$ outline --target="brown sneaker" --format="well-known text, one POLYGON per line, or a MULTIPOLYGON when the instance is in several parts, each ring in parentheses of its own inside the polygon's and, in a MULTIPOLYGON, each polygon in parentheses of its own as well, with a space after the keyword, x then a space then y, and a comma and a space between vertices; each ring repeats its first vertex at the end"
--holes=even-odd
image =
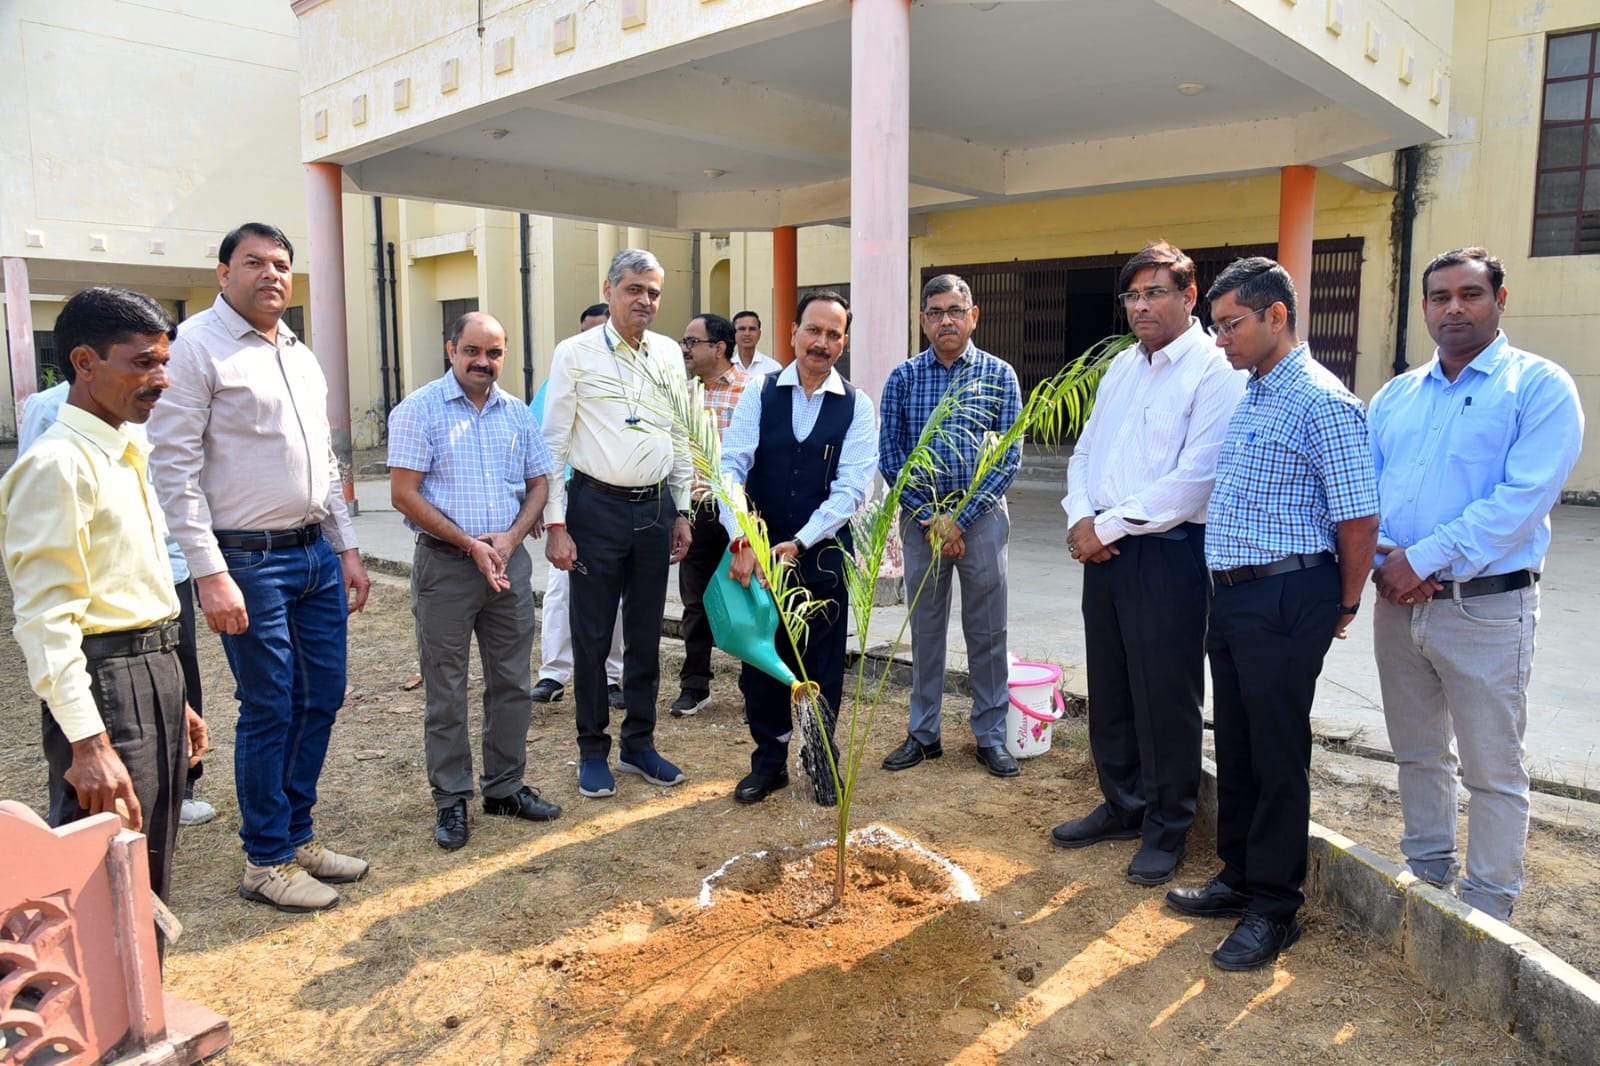
POLYGON ((336 891, 314 878, 297 863, 292 861, 275 866, 257 866, 247 862, 245 876, 238 889, 240 895, 245 899, 268 904, 286 913, 303 913, 331 909, 339 903, 339 897, 336 891))
POLYGON ((370 866, 365 860, 331 851, 314 840, 296 849, 295 861, 299 866, 318 880, 326 884, 339 884, 355 882, 365 877, 370 866))

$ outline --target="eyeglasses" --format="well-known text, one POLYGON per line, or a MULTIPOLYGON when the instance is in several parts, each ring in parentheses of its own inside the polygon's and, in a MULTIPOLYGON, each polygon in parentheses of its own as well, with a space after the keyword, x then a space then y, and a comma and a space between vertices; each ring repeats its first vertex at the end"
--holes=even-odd
POLYGON ((1208 330, 1211 336, 1219 340, 1231 336, 1238 325, 1248 318, 1260 315, 1271 308, 1269 307, 1261 308, 1236 317, 1223 323, 1214 323, 1208 330))
POLYGON ((971 311, 970 307, 957 306, 946 308, 931 308, 923 311, 922 316, 931 323, 938 323, 944 321, 959 321, 971 311))
POLYGON ((1131 307, 1136 304, 1142 299, 1148 303, 1155 303, 1178 290, 1160 286, 1156 286, 1141 290, 1132 290, 1119 294, 1118 299, 1126 306, 1131 307))
POLYGON ((703 338, 683 337, 680 341, 680 346, 685 350, 689 350, 700 344, 705 344, 716 343, 708 339, 703 338))

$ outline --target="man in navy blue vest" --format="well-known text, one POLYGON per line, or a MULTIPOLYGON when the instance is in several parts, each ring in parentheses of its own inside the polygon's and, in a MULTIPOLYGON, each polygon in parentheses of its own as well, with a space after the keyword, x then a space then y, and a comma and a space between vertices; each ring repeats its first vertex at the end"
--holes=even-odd
MULTIPOLYGON (((722 474, 744 485, 751 509, 765 520, 775 562, 795 567, 797 580, 821 606, 810 618, 799 658, 780 631, 777 650, 791 667, 819 684, 827 707, 836 712, 842 697, 848 607, 844 553, 853 550, 847 522, 863 503, 877 463, 877 434, 872 400, 845 381, 834 368, 847 343, 851 315, 847 301, 836 292, 808 293, 798 304, 793 341, 795 362, 744 390, 723 441, 722 474)), ((750 773, 735 787, 735 800, 754 804, 788 785, 788 746, 793 730, 788 687, 747 665, 740 680, 755 746, 750 773)), ((725 509, 721 518, 736 546, 731 575, 747 586, 756 567, 754 552, 743 540, 733 515, 725 509)), ((819 803, 832 798, 831 787, 813 780, 819 803)), ((829 774, 819 752, 810 771, 829 774)))

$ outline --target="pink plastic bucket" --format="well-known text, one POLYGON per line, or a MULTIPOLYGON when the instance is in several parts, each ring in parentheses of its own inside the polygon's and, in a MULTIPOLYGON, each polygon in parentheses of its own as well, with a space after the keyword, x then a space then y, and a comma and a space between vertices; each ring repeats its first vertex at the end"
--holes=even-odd
POLYGON ((1040 755, 1051 749, 1053 724, 1064 715, 1065 709, 1058 685, 1062 670, 1050 664, 1013 660, 1008 671, 1009 701, 1006 720, 1006 748, 1014 757, 1025 758, 1040 755))

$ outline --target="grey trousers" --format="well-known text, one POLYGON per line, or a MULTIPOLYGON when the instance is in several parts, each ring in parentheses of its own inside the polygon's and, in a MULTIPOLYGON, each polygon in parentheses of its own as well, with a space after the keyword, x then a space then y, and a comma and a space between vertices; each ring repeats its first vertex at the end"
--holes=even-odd
POLYGON ((1457 769, 1469 792, 1469 838, 1459 898, 1496 918, 1507 919, 1521 890, 1529 816, 1529 777, 1522 760, 1539 593, 1537 586, 1457 600, 1442 597, 1410 608, 1377 601, 1374 618, 1374 642, 1387 729, 1398 766, 1404 825, 1401 849, 1414 873, 1434 883, 1449 883, 1457 868, 1457 769))
POLYGON ((506 566, 510 589, 494 593, 472 560, 454 557, 419 544, 414 553, 411 587, 420 665, 425 687, 425 762, 436 807, 445 808, 459 799, 470 799, 474 792, 467 685, 471 643, 476 636, 483 672, 482 773, 478 781, 484 798, 503 798, 515 794, 523 785, 531 707, 529 695, 534 618, 530 557, 520 544, 506 566))
POLYGON ((913 674, 908 734, 923 744, 939 742, 952 584, 959 577, 961 587, 961 622, 967 650, 970 682, 974 695, 969 721, 979 746, 1004 746, 1009 673, 1007 654, 1007 580, 1009 517, 1003 501, 964 533, 966 552, 962 560, 935 559, 919 522, 903 513, 900 526, 904 549, 907 600, 916 597, 909 610, 913 674))

